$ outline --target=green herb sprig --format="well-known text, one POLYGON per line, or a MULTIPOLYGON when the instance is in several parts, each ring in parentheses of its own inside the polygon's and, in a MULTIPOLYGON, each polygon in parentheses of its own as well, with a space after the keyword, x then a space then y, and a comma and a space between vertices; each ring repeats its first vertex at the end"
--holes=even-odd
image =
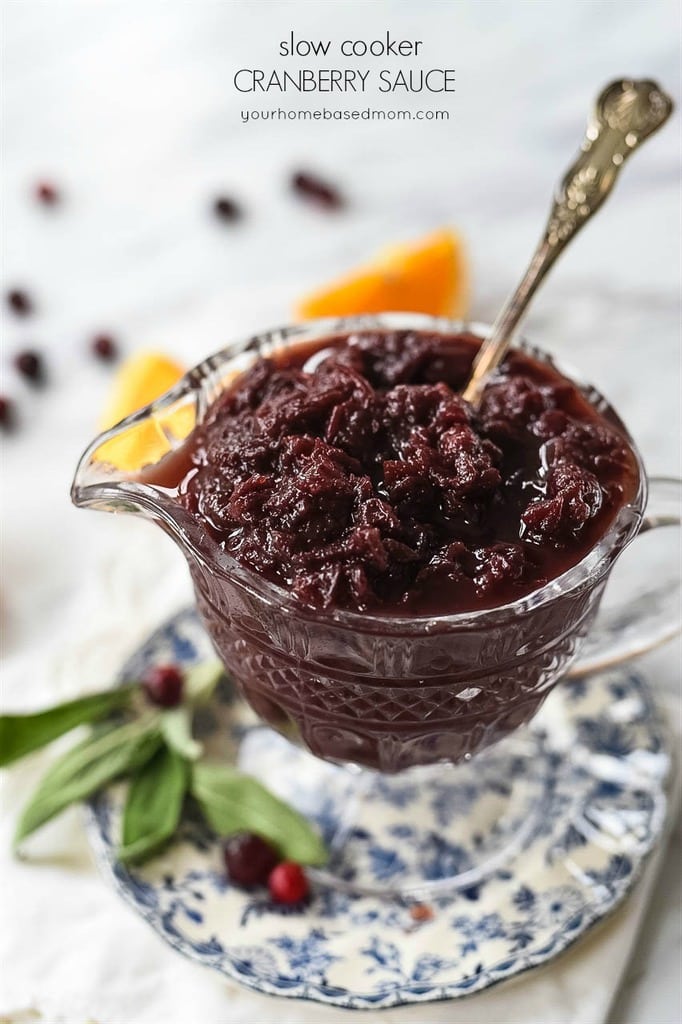
POLYGON ((18 848, 29 835, 74 803, 86 800, 115 779, 129 778, 118 853, 121 863, 139 863, 158 853, 176 834, 187 796, 195 801, 210 827, 221 837, 244 831, 255 832, 272 843, 284 859, 310 865, 323 864, 328 854, 320 837, 307 820, 252 777, 227 765, 204 760, 202 746, 192 735, 193 712, 198 705, 209 701, 224 670, 219 662, 205 662, 185 670, 182 704, 165 710, 151 705, 143 697, 140 682, 75 699, 29 715, 0 715, 0 766, 7 766, 82 725, 92 725, 92 732, 53 763, 24 809, 17 826, 13 845, 18 848))

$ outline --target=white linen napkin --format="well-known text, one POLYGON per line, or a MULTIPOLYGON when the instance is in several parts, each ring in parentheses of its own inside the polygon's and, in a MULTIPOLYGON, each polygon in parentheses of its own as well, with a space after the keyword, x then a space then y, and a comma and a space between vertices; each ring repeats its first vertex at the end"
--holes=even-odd
MULTIPOLYGON (((349 1012, 316 1004, 259 996, 185 960, 165 945, 107 886, 94 867, 83 831, 81 809, 72 809, 37 836, 30 863, 13 860, 9 851, 16 813, 52 755, 42 752, 4 775, 0 783, 0 888, 2 895, 0 938, 0 1024, 42 1019, 50 1024, 195 1024, 348 1024, 349 1012)), ((146 524, 112 522, 109 542, 92 573, 59 614, 58 627, 31 648, 25 643, 9 649, 4 660, 2 710, 35 707, 108 683, 125 657, 166 616, 192 599, 187 573, 168 541, 146 524)), ((661 843, 632 895, 612 917, 551 963, 468 999, 382 1011, 381 1021, 427 1024, 601 1024, 605 1021, 636 938, 662 856, 661 843)), ((672 705, 672 717, 676 721, 679 704, 672 705)))

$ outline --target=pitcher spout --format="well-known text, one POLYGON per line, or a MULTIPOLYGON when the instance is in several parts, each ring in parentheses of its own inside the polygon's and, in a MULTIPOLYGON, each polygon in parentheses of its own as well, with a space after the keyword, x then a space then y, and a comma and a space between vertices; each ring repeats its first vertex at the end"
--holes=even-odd
POLYGON ((139 515, 158 523, 185 549, 186 534, 184 513, 177 499, 177 487, 187 471, 185 441, 198 422, 202 388, 196 374, 189 374, 158 400, 134 413, 94 439, 80 459, 71 488, 71 499, 76 506, 111 512, 139 515))

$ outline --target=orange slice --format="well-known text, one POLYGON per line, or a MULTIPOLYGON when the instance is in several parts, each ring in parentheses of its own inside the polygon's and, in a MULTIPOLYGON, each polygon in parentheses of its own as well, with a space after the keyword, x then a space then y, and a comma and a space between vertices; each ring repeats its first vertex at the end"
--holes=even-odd
MULTIPOLYGON (((151 415, 149 419, 126 430, 104 443, 97 449, 96 459, 105 461, 119 469, 132 473, 157 462, 171 450, 169 434, 177 438, 185 438, 195 425, 195 412, 191 403, 163 413, 151 415)), ((122 364, 117 373, 110 397, 101 420, 102 429, 107 429, 132 413, 156 400, 175 384, 184 375, 184 368, 165 355, 154 352, 141 352, 131 357, 122 364)))
POLYGON ((309 295, 297 305, 296 314, 299 319, 397 311, 418 312, 436 316, 463 317, 468 307, 468 267, 461 239, 454 231, 443 229, 417 242, 390 246, 382 251, 372 263, 309 295))

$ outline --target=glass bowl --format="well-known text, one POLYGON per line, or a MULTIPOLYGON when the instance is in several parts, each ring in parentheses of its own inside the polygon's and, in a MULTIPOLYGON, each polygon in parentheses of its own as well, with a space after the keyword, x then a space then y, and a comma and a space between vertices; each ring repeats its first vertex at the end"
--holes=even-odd
MULTIPOLYGON (((619 555, 642 530, 677 522, 678 485, 673 481, 653 482, 654 509, 645 520, 648 486, 641 458, 615 411, 597 390, 557 364, 550 355, 522 341, 521 347, 536 359, 556 367, 575 382, 593 406, 625 432, 638 460, 639 486, 632 500, 621 508, 608 531, 579 563, 531 594, 505 606, 459 614, 414 618, 341 610, 315 610, 300 606, 289 592, 250 571, 228 555, 180 505, 156 468, 171 465, 188 434, 230 382, 257 358, 337 333, 405 329, 447 333, 468 330, 485 337, 489 327, 408 314, 389 314, 319 321, 278 329, 233 343, 195 367, 166 395, 97 438, 82 456, 71 492, 75 505, 139 514, 159 524, 183 550, 192 577, 197 605, 210 638, 244 698, 264 723, 324 761, 389 775, 424 766, 462 765, 530 722, 555 684, 568 672, 585 672, 652 646, 675 633, 676 611, 671 594, 663 594, 654 614, 651 605, 632 598, 618 606, 619 630, 606 626, 595 634, 595 620, 608 577, 619 555), (131 438, 136 438, 137 465, 116 469, 117 455, 131 438), (589 633, 589 658, 581 664, 574 660, 589 633)), ((534 756, 533 744, 524 739, 526 756, 534 756)))

